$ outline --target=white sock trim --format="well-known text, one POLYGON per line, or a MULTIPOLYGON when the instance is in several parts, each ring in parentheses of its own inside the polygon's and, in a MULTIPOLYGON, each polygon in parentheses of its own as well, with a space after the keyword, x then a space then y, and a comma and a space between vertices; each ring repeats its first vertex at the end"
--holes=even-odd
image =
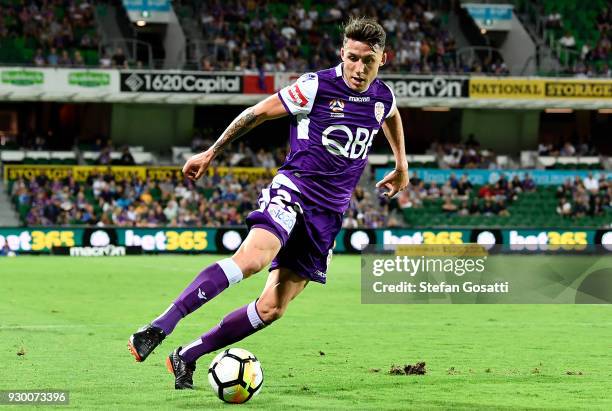
POLYGON ((261 319, 258 314, 255 306, 256 302, 257 301, 252 301, 247 307, 247 314, 250 322, 254 329, 256 329, 265 326, 265 324, 261 319))
POLYGON ((201 339, 197 339, 188 345, 184 347, 179 351, 179 355, 181 355, 185 353, 186 351, 195 347, 202 344, 203 343, 201 339))
POLYGON ((230 258, 226 258, 217 262, 217 263, 221 268, 225 274, 228 280, 230 286, 237 283, 243 279, 243 274, 239 266, 230 258))
POLYGON ((153 322, 160 320, 163 317, 172 309, 176 307, 175 306, 172 302, 165 311, 153 320, 153 322))

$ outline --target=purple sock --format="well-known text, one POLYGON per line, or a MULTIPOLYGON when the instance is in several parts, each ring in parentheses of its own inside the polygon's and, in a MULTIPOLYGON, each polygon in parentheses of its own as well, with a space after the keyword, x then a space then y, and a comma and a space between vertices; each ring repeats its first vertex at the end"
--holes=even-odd
POLYGON ((161 328, 168 336, 173 330, 181 318, 193 312, 216 296, 231 285, 237 283, 244 277, 238 265, 231 258, 227 258, 209 266, 197 275, 194 279, 168 308, 164 313, 152 321, 152 325, 161 328))
POLYGON ((220 323, 196 340, 182 349, 179 354, 184 361, 189 362, 195 361, 200 357, 206 354, 241 340, 263 328, 266 324, 261 320, 256 308, 256 301, 255 301, 234 311, 225 316, 220 323))

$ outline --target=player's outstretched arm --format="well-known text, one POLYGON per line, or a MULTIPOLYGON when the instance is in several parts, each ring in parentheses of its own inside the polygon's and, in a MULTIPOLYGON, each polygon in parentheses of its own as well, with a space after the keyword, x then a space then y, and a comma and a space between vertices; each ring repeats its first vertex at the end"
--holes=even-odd
POLYGON ((277 94, 270 96, 253 106, 246 109, 234 119, 214 144, 207 150, 190 158, 183 167, 183 174, 188 178, 195 181, 201 177, 207 169, 215 157, 231 143, 255 127, 267 120, 283 117, 288 114, 277 94))
POLYGON ((384 122, 382 128, 393 152, 396 161, 396 165, 395 169, 376 184, 376 187, 383 187, 390 190, 382 194, 391 198, 400 191, 406 188, 409 184, 408 169, 408 165, 405 150, 404 136, 402 122, 397 107, 387 118, 384 122))

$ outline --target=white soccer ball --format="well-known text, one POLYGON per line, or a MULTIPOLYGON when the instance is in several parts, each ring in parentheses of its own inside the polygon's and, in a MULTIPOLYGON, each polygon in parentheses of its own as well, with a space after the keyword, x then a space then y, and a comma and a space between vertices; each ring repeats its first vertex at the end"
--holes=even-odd
POLYGON ((208 372, 208 377, 210 385, 217 396, 222 400, 229 403, 243 403, 259 393, 263 384, 263 371, 260 363, 254 355, 248 351, 240 348, 230 348, 219 353, 211 362, 208 372))

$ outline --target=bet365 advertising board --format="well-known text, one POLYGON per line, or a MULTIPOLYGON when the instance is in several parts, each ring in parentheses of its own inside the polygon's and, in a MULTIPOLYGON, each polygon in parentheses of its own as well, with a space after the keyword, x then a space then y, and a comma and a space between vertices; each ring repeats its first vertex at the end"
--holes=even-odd
MULTIPOLYGON (((0 250, 7 249, 18 254, 25 253, 50 253, 57 249, 81 248, 72 255, 122 255, 126 253, 115 254, 115 247, 125 247, 129 252, 146 253, 232 253, 239 247, 247 234, 247 227, 205 228, 132 228, 86 227, 73 228, 59 227, 48 228, 0 228, 0 250)), ((336 238, 335 253, 359 253, 366 244, 387 244, 391 245, 404 244, 459 244, 476 243, 484 245, 510 245, 516 251, 554 250, 563 251, 566 247, 573 248, 594 244, 600 244, 612 251, 612 229, 586 230, 552 229, 548 228, 502 229, 419 229, 343 229, 336 238)))

